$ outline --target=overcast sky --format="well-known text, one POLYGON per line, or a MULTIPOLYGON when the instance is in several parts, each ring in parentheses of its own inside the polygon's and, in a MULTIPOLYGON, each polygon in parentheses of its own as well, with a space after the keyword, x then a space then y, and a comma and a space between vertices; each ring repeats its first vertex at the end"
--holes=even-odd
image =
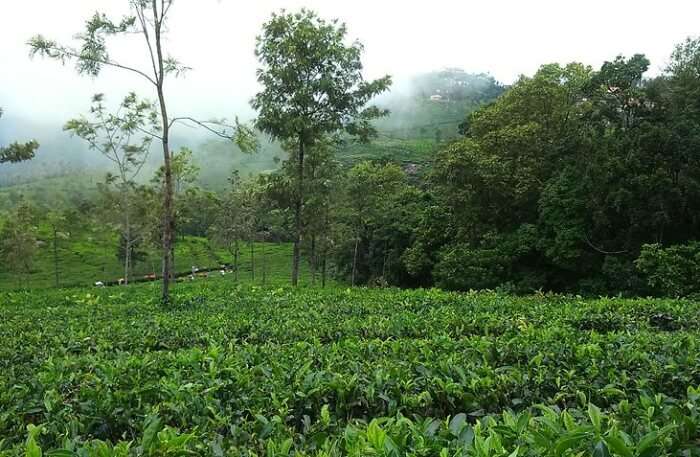
MULTIPOLYGON (((253 115, 246 104, 256 90, 254 44, 262 24, 272 12, 280 9, 295 10, 303 6, 316 10, 325 18, 338 18, 347 23, 350 37, 359 39, 366 47, 364 59, 367 77, 375 77, 388 73, 400 79, 416 73, 451 66, 461 67, 470 72, 488 72, 502 82, 510 83, 520 74, 531 74, 543 63, 579 61, 596 66, 618 54, 644 53, 652 60, 652 72, 663 68, 674 45, 686 37, 699 34, 700 2, 689 0, 646 1, 642 0, 600 0, 578 1, 556 0, 249 0, 177 0, 173 8, 167 45, 170 53, 194 69, 184 78, 167 85, 174 115, 189 114, 207 118, 240 115, 245 118, 253 115)), ((137 76, 109 70, 95 80, 77 75, 71 67, 64 67, 53 61, 29 60, 26 41, 37 32, 66 43, 82 28, 84 20, 97 9, 118 16, 126 11, 127 0, 0 0, 0 104, 9 115, 42 121, 61 122, 86 110, 92 93, 103 92, 117 100, 130 90, 144 88, 137 76)), ((118 43, 112 58, 136 64, 143 56, 141 41, 118 43)))

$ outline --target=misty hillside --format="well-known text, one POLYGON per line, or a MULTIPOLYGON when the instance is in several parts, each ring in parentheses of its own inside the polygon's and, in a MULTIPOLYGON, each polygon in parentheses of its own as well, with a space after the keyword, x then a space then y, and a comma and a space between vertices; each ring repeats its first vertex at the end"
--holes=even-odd
POLYGON ((430 160, 433 152, 442 144, 460 136, 460 127, 469 113, 494 100, 504 91, 504 86, 487 74, 472 74, 456 68, 449 68, 419 75, 402 84, 398 84, 398 88, 378 100, 378 105, 389 110, 390 115, 375 122, 379 136, 369 144, 350 143, 339 152, 340 159, 349 164, 362 160, 375 159, 400 163, 410 170, 430 160))
MULTIPOLYGON (((399 84, 397 88, 377 101, 378 105, 390 111, 390 115, 375 122, 379 135, 369 144, 348 143, 341 146, 338 155, 339 160, 347 165, 366 159, 377 159, 396 162, 409 166, 426 162, 438 145, 459 135, 459 127, 468 113, 493 100, 504 91, 504 87, 488 74, 473 74, 452 68, 418 75, 399 84)), ((0 122, 0 144, 12 138, 36 139, 42 144, 34 160, 17 164, 9 164, 0 168, 0 194, 8 197, 5 202, 11 205, 23 197, 48 206, 57 202, 78 201, 94 193, 96 184, 112 165, 96 151, 88 150, 85 144, 62 130, 62 125, 37 124, 22 118, 12 117, 9 112, 0 122)), ((193 162, 201 169, 197 185, 210 190, 221 190, 234 170, 244 177, 276 170, 286 155, 279 145, 271 142, 263 136, 259 136, 260 147, 257 153, 247 154, 226 140, 204 136, 199 132, 190 137, 181 133, 173 136, 174 150, 188 146, 193 152, 193 162)), ((156 151, 152 151, 142 179, 148 180, 163 160, 156 151)))

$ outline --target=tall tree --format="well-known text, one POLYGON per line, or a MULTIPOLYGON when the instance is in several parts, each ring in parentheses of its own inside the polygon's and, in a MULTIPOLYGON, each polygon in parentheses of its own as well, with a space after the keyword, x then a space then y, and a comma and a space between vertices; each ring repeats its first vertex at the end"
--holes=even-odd
POLYGON ((389 274, 390 265, 395 262, 405 249, 415 222, 415 211, 410 211, 407 201, 417 199, 415 191, 408 183, 406 173, 397 165, 392 163, 382 164, 365 161, 354 165, 344 177, 337 217, 340 226, 336 233, 337 256, 337 264, 349 277, 352 285, 372 282, 386 284, 397 274, 389 274))
POLYGON ((338 195, 340 180, 340 165, 334 157, 334 153, 336 144, 330 139, 321 139, 308 149, 305 164, 305 186, 304 193, 308 196, 305 202, 304 227, 304 235, 306 242, 302 244, 308 254, 308 260, 311 270, 311 281, 312 285, 316 284, 319 267, 321 268, 322 282, 325 275, 325 266, 331 240, 330 230, 332 217, 334 200, 338 199, 338 195))
POLYGON ((250 147, 252 132, 239 124, 227 125, 221 121, 201 121, 185 116, 172 118, 169 114, 165 86, 166 79, 173 75, 177 76, 190 69, 166 53, 164 43, 170 12, 175 0, 127 0, 132 14, 124 17, 118 22, 110 20, 105 14, 97 12, 86 23, 85 32, 76 36, 79 43, 78 47, 66 46, 40 35, 33 37, 29 42, 32 54, 52 58, 63 62, 74 61, 79 74, 97 77, 105 66, 132 73, 147 81, 157 95, 160 114, 160 125, 158 131, 149 133, 162 143, 165 190, 163 194, 162 223, 162 301, 166 303, 170 301, 169 287, 172 274, 172 261, 171 256, 175 230, 172 170, 171 166, 170 133, 175 122, 189 122, 194 123, 219 136, 236 140, 241 147, 250 147), (107 40, 116 36, 141 36, 150 65, 143 68, 128 65, 113 57, 108 51, 107 40))
MULTIPOLYGON (((21 143, 15 142, 5 147, 0 147, 0 164, 5 163, 16 163, 31 159, 34 157, 39 145, 36 141, 33 140, 26 143, 21 143)), ((3 113, 2 107, 0 110, 0 118, 2 117, 3 113)))
POLYGON ((346 43, 346 26, 335 21, 327 22, 311 11, 303 9, 299 12, 274 14, 263 27, 262 35, 257 38, 256 55, 261 63, 256 75, 263 88, 250 103, 259 113, 255 126, 275 139, 285 142, 294 150, 293 161, 296 165, 294 205, 294 222, 295 228, 292 273, 292 285, 298 284, 303 223, 305 152, 317 141, 327 135, 344 131, 365 141, 376 133, 370 122, 374 119, 386 115, 386 111, 366 104, 375 96, 387 90, 392 82, 389 76, 372 81, 365 81, 362 75, 361 55, 364 47, 358 42, 346 43))

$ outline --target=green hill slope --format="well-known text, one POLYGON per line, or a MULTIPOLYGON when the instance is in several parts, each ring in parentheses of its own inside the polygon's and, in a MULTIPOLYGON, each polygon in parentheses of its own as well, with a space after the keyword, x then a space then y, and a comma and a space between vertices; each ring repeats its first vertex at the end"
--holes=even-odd
MULTIPOLYGON (((92 286, 98 281, 113 282, 124 276, 123 264, 116 257, 117 237, 112 233, 106 233, 97 228, 84 229, 71 233, 69 240, 60 240, 57 249, 59 286, 92 286)), ((240 282, 260 284, 287 284, 291 276, 292 247, 290 243, 254 243, 252 254, 249 244, 241 244, 238 278, 240 282)), ((55 263, 51 237, 47 229, 40 230, 40 247, 28 273, 20 274, 0 268, 0 290, 29 289, 55 287, 55 263)), ((218 267, 223 264, 233 264, 232 255, 226 250, 212 246, 206 239, 188 236, 177 240, 175 257, 176 271, 182 273, 190 272, 193 265, 202 270, 218 267)), ((160 273, 160 254, 156 249, 147 250, 146 258, 134 266, 132 279, 140 280, 147 275, 160 273)), ((302 283, 311 281, 308 264, 302 263, 302 283)), ((234 276, 231 272, 227 277, 234 281, 234 276)))

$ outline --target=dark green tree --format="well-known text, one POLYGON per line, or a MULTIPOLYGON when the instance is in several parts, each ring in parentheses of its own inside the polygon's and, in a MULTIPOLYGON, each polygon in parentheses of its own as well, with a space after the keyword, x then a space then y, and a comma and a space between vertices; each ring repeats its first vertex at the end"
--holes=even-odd
POLYGON ((336 215, 335 246, 336 260, 341 274, 350 280, 351 284, 390 284, 403 285, 403 271, 401 258, 409 245, 419 212, 415 205, 420 203, 420 192, 409 184, 406 174, 398 165, 391 163, 383 164, 366 161, 357 164, 348 171, 343 180, 340 201, 335 209, 336 215))

